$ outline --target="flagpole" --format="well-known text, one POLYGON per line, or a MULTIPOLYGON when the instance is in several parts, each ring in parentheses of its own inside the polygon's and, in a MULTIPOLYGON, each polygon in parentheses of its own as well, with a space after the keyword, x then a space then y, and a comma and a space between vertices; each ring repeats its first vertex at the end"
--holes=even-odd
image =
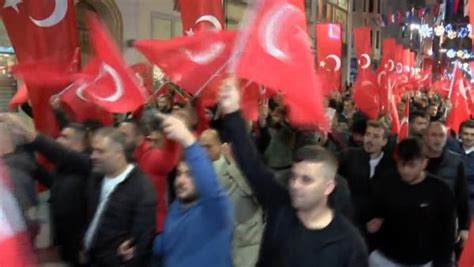
POLYGON ((454 68, 453 73, 453 74, 450 86, 450 90, 449 92, 448 99, 451 99, 452 93, 454 87, 456 75, 458 69, 458 65, 459 63, 457 60, 454 68))

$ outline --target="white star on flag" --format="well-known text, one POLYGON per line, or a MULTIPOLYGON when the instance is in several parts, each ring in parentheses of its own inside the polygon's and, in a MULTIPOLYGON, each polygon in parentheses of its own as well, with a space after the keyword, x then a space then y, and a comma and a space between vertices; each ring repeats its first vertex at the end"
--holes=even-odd
POLYGON ((19 12, 19 10, 17 6, 18 4, 22 3, 22 0, 5 0, 5 2, 3 8, 7 8, 10 7, 14 9, 18 14, 19 12))

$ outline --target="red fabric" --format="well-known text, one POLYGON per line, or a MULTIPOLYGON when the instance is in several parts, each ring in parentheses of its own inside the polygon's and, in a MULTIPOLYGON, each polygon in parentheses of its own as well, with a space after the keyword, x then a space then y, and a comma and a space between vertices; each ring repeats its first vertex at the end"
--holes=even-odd
POLYGON ((130 67, 137 77, 142 86, 145 87, 150 94, 153 93, 153 72, 152 67, 150 64, 146 63, 139 63, 135 64, 130 67))
POLYGON ((379 89, 376 83, 373 73, 365 72, 367 73, 362 72, 357 78, 353 88, 353 99, 358 109, 366 115, 371 119, 377 119, 379 114, 380 101, 379 96, 379 89))
POLYGON ((17 201, 14 197, 12 187, 12 183, 9 177, 7 167, 0 160, 0 245, 0 266, 17 267, 26 267, 35 266, 34 258, 29 240, 29 236, 18 205, 17 201))
POLYGON ((261 90, 260 92, 261 87, 257 84, 249 81, 243 83, 242 88, 241 106, 242 114, 246 120, 255 121, 258 119, 259 105, 259 101, 261 97, 261 90))
MULTIPOLYGON (((23 1, 3 1, 3 8, 0 9, 0 13, 10 40, 15 50, 16 56, 20 63, 27 63, 31 61, 43 60, 47 59, 61 64, 65 68, 69 68, 74 58, 75 51, 78 46, 78 31, 73 0, 58 1, 42 0, 25 0, 23 1)), ((42 132, 51 135, 55 135, 58 131, 56 121, 49 104, 49 98, 63 88, 41 87, 32 86, 27 83, 34 116, 34 122, 37 129, 42 132)))
POLYGON ((388 38, 383 40, 383 56, 379 66, 377 70, 377 84, 379 87, 380 109, 382 112, 387 110, 388 90, 388 76, 392 74, 395 70, 395 49, 396 43, 394 38, 388 38))
POLYGON ((469 105, 467 98, 467 92, 465 87, 465 83, 463 75, 463 71, 459 69, 455 69, 455 74, 454 78, 455 80, 454 85, 452 89, 450 97, 451 105, 452 109, 449 113, 447 120, 447 126, 452 130, 458 133, 460 124, 464 121, 470 118, 471 111, 469 105))
POLYGON ((310 47, 309 38, 306 31, 306 15, 300 5, 294 5, 293 1, 283 0, 265 0, 257 2, 255 9, 256 14, 254 18, 244 31, 236 50, 240 52, 239 57, 235 63, 235 72, 241 78, 253 81, 266 87, 281 91, 289 110, 289 120, 291 124, 319 127, 327 130, 329 126, 324 110, 322 99, 321 85, 317 80, 315 73, 314 59, 310 47))
POLYGON ((144 171, 145 174, 147 174, 155 188, 157 199, 156 222, 156 232, 162 232, 167 210, 167 176, 177 165, 181 151, 180 147, 172 141, 166 140, 163 149, 153 148, 145 141, 135 149, 134 156, 140 169, 144 171))
POLYGON ((389 102, 389 109, 391 120, 391 132, 394 134, 399 134, 401 127, 399 116, 398 112, 396 99, 394 95, 392 94, 391 90, 393 89, 389 88, 389 97, 388 95, 389 102))
POLYGON ((94 86, 88 87, 85 93, 95 104, 108 111, 114 113, 121 113, 132 112, 144 105, 145 101, 149 96, 148 92, 143 87, 139 85, 138 81, 130 69, 126 65, 118 49, 106 31, 104 27, 95 16, 89 15, 89 20, 91 41, 96 57, 100 62, 101 67, 95 80, 94 86))
POLYGON ((25 84, 23 84, 17 91, 14 96, 13 96, 9 102, 8 107, 9 110, 11 111, 15 109, 25 103, 29 100, 28 91, 28 90, 25 84))
POLYGON ((181 15, 183 28, 183 33, 189 35, 196 32, 203 30, 214 29, 224 29, 225 25, 224 18, 224 12, 221 0, 178 0, 179 7, 181 15))
POLYGON ((332 91, 341 91, 342 68, 342 64, 341 60, 342 56, 342 32, 340 24, 326 24, 328 23, 321 24, 317 23, 316 26, 316 46, 318 67, 318 73, 328 82, 324 84, 325 94, 328 94, 332 91))
POLYGON ((409 105, 410 104, 406 103, 404 112, 400 125, 400 130, 398 134, 398 140, 400 141, 409 137, 409 105))
POLYGON ((169 77, 171 81, 193 95, 200 93, 216 76, 224 72, 232 50, 235 37, 235 32, 227 31, 213 32, 215 31, 205 31, 194 34, 193 36, 179 37, 168 40, 143 40, 135 42, 135 47, 149 59, 154 64, 160 67, 169 77))
POLYGON ((367 71, 371 71, 371 57, 370 59, 371 51, 371 41, 370 28, 366 27, 359 27, 354 29, 354 43, 356 51, 356 56, 358 60, 358 66, 359 64, 358 72, 359 74, 367 71))
POLYGON ((473 220, 470 227, 468 240, 464 246, 459 263, 459 267, 473 267, 474 265, 474 222, 473 220))

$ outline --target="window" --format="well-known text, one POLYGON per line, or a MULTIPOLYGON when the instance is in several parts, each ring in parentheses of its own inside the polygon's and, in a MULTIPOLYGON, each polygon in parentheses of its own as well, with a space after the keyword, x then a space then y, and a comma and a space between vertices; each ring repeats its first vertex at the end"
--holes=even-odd
POLYGON ((374 6, 374 0, 368 0, 369 2, 369 13, 374 13, 374 9, 375 11, 374 6))
POLYGON ((355 1, 352 1, 352 11, 355 12, 357 10, 356 5, 357 5, 355 1))
POLYGON ((377 13, 380 14, 382 13, 382 0, 377 0, 377 13))

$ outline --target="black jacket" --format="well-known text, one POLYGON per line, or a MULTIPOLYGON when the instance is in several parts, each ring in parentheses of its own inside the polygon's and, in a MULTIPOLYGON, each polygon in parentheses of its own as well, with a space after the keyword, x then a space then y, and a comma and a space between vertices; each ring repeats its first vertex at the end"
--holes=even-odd
POLYGON ((342 176, 347 179, 355 211, 355 222, 360 227, 364 227, 368 219, 368 214, 370 206, 370 201, 371 197, 378 186, 387 179, 390 179, 391 175, 395 169, 395 164, 390 154, 385 151, 380 163, 376 166, 374 176, 370 179, 370 167, 369 163, 370 159, 370 155, 365 152, 363 148, 349 148, 340 155, 338 173, 342 176))
MULTIPOLYGON (((367 259, 367 253, 362 239, 355 228, 341 215, 337 211, 329 226, 320 231, 325 233, 317 239, 319 245, 305 247, 310 252, 304 258, 294 257, 292 245, 298 245, 301 240, 295 240, 295 234, 304 229, 296 215, 296 211, 291 207, 288 192, 275 182, 273 173, 263 163, 245 130, 245 123, 239 112, 227 115, 224 119, 224 133, 229 137, 234 149, 234 154, 244 175, 248 180, 259 202, 267 213, 267 224, 263 239, 258 266, 274 267, 279 266, 297 267, 304 266, 326 266, 330 267, 345 266, 368 266, 367 259)), ((299 235, 303 240, 304 236, 299 235)))
MULTIPOLYGON (((148 266, 150 261, 152 241, 155 233, 155 217, 156 199, 153 187, 146 176, 139 169, 134 168, 124 181, 119 184, 110 196, 92 241, 91 247, 88 252, 89 259, 92 266, 148 266), (135 258, 125 263, 121 263, 116 251, 122 242, 131 238, 135 249, 135 258)), ((72 151, 62 146, 50 138, 41 135, 34 141, 33 145, 46 156, 49 160, 70 166, 70 171, 82 174, 91 170, 92 166, 91 161, 88 155, 72 151)), ((86 179, 86 192, 85 196, 87 204, 87 226, 92 220, 98 205, 103 177, 103 175, 91 174, 86 179)))
POLYGON ((460 230, 469 230, 470 222, 469 196, 467 182, 465 174, 464 164, 462 156, 454 152, 445 149, 440 158, 431 158, 428 163, 427 170, 432 175, 442 178, 448 185, 454 194, 459 227, 460 230))

